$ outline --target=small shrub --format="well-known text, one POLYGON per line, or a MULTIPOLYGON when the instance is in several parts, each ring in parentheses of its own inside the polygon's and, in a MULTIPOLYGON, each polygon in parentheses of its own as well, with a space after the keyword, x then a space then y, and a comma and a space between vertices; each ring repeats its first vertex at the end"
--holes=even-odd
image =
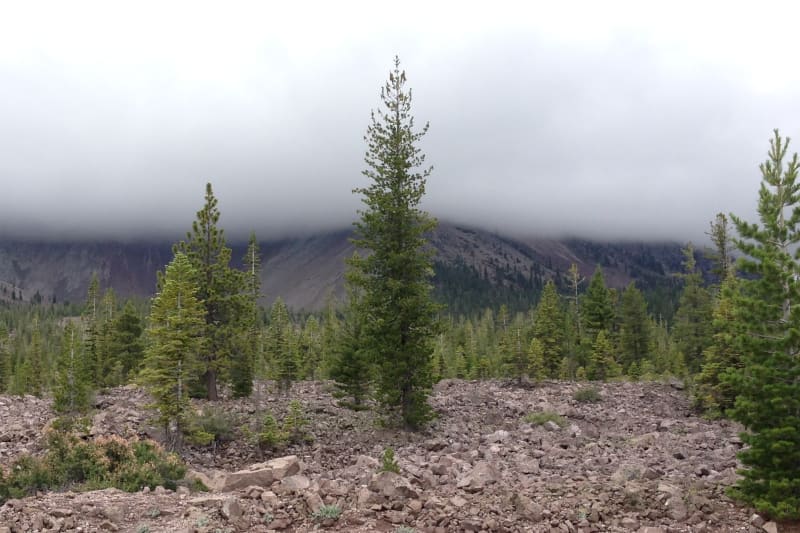
POLYGON ((257 444, 263 449, 275 450, 284 447, 288 441, 288 437, 280 427, 274 417, 270 412, 263 417, 261 429, 257 434, 257 444))
POLYGON ((416 533, 415 529, 409 526, 401 525, 403 526, 399 526, 395 529, 395 533, 416 533))
POLYGON ((206 527, 209 523, 209 518, 205 516, 201 516, 197 518, 196 523, 196 527, 198 528, 202 528, 206 527))
POLYGON ((310 433, 309 430, 311 424, 305 413, 301 403, 296 400, 292 400, 289 404, 288 412, 283 422, 283 431, 290 443, 297 444, 308 443, 313 442, 313 438, 310 433))
POLYGON ((565 427, 567 423, 566 419, 556 413, 549 411, 542 411, 544 412, 530 413, 525 416, 523 420, 528 423, 535 425, 543 425, 549 421, 556 423, 560 427, 565 427))
POLYGON ((148 525, 144 524, 137 526, 136 533, 150 533, 150 529, 148 525))
POLYGON ((190 418, 186 435, 187 441, 193 444, 202 446, 233 441, 235 439, 234 426, 234 421, 230 415, 219 409, 213 408, 209 408, 208 410, 197 413, 190 418))
POLYGON ((380 472, 393 472, 399 474, 400 470, 399 466, 395 458, 395 453, 391 447, 387 447, 384 451, 382 456, 381 463, 380 472))
POLYGON ((585 387, 579 389, 574 392, 573 397, 577 402, 582 403, 597 403, 603 400, 599 390, 595 387, 585 387))
POLYGON ((327 519, 338 520, 342 513, 342 511, 340 507, 336 505, 322 505, 313 515, 314 520, 319 521, 325 520, 327 519))

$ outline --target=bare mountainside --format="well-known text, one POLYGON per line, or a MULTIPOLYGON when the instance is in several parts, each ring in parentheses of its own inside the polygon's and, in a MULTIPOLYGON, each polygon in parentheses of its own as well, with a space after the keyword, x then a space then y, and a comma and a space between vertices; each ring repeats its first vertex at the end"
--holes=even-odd
MULTIPOLYGON (((436 251, 436 287, 445 302, 449 294, 473 290, 480 294, 476 299, 481 305, 491 301, 485 294, 501 289, 537 291, 548 278, 566 285, 566 273, 571 263, 576 263, 584 276, 589 277, 597 264, 602 264, 610 287, 622 287, 635 278, 643 290, 674 286, 676 281, 670 275, 679 270, 681 261, 680 246, 674 243, 603 243, 572 239, 512 238, 483 230, 442 223, 430 239, 436 251)), ((121 296, 148 296, 154 293, 156 274, 172 257, 170 242, 60 242, 0 241, 0 299, 10 300, 20 293, 26 302, 39 297, 44 301, 83 301, 91 274, 96 271, 103 287, 112 287, 121 296)), ((345 260, 355 251, 349 241, 350 230, 341 230, 309 236, 262 242, 264 303, 269 303, 279 296, 293 309, 317 310, 322 308, 330 295, 340 297, 343 291, 345 260)), ((244 245, 232 244, 234 264, 244 255, 244 245)))
MULTIPOLYGON (((194 492, 183 486, 174 491, 160 489, 126 493, 113 489, 79 494, 68 490, 8 501, 0 509, 0 525, 11 531, 137 531, 162 532, 267 531, 414 532, 643 532, 647 533, 776 531, 773 525, 727 499, 724 489, 736 480, 739 425, 724 421, 710 421, 693 415, 679 383, 597 383, 600 399, 593 403, 579 400, 577 383, 555 382, 523 387, 502 382, 445 380, 436 386, 430 402, 439 416, 425 432, 409 433, 380 429, 372 411, 353 412, 339 406, 328 383, 304 382, 295 384, 290 396, 273 393, 267 383, 254 398, 218 402, 216 409, 226 414, 235 434, 216 448, 188 448, 183 455, 195 477, 203 479, 211 492, 194 492), (313 441, 263 455, 248 439, 260 414, 269 411, 282 419, 291 398, 300 401, 309 420, 313 441), (386 446, 394 448, 400 473, 380 472, 379 460, 386 446), (320 511, 323 505, 341 510, 340 518, 325 520, 320 511)), ((52 416, 49 400, 0 396, 0 463, 8 465, 23 453, 39 453, 52 416)), ((130 385, 99 395, 86 438, 160 437, 145 406, 150 400, 142 390, 130 385)), ((211 408, 204 400, 193 404, 199 411, 211 408)))

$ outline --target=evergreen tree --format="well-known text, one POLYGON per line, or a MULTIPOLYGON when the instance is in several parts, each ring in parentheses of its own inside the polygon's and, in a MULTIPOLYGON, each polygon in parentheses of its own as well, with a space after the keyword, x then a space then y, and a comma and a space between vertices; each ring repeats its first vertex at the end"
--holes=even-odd
POLYGON ((247 250, 243 259, 244 267, 244 289, 242 303, 244 308, 241 318, 241 331, 239 339, 238 357, 234 357, 231 362, 231 380, 234 397, 240 398, 250 396, 252 392, 255 369, 255 363, 258 356, 260 341, 259 316, 259 300, 261 296, 261 266, 260 251, 255 233, 251 233, 247 250))
POLYGON ((641 292, 636 287, 632 281, 623 292, 620 313, 621 322, 620 343, 621 359, 620 363, 627 369, 631 363, 649 358, 650 354, 651 341, 650 320, 648 315, 646 302, 641 292))
POLYGON ((608 337, 605 330, 600 330, 597 335, 594 344, 587 373, 588 379, 604 381, 609 378, 621 375, 621 369, 614 357, 614 349, 613 344, 608 337))
POLYGON ((25 392, 41 398, 44 381, 44 357, 39 317, 35 316, 33 319, 30 345, 26 362, 28 372, 25 392))
POLYGON ((545 364, 544 346, 538 338, 535 338, 531 340, 528 350, 529 374, 531 379, 537 382, 547 378, 547 372, 545 364))
POLYGON ((117 306, 115 293, 112 288, 108 288, 105 292, 101 300, 98 315, 97 363, 97 378, 96 382, 98 386, 103 387, 118 385, 121 383, 121 377, 119 373, 114 371, 117 366, 117 362, 112 351, 111 343, 112 345, 113 323, 117 306))
POLYGON ((98 362, 100 357, 100 292, 99 278, 97 273, 93 273, 87 291, 87 296, 82 317, 84 326, 84 363, 85 367, 83 370, 89 378, 93 387, 99 384, 100 370, 98 366, 98 362))
POLYGON ((744 328, 737 340, 741 348, 743 367, 735 373, 732 383, 738 393, 731 416, 747 428, 742 437, 747 447, 738 455, 745 468, 732 494, 760 511, 775 518, 800 518, 800 334, 800 270, 796 251, 800 236, 797 225, 800 221, 800 186, 797 182, 799 164, 797 154, 786 158, 789 142, 775 130, 767 161, 761 165, 762 180, 759 194, 758 211, 761 224, 752 224, 731 215, 739 237, 735 242, 743 256, 738 266, 749 276, 740 281, 741 292, 737 302, 736 312, 744 328))
POLYGON ((427 400, 432 386, 431 367, 432 343, 437 331, 437 307, 431 298, 432 252, 425 237, 436 225, 436 221, 419 208, 431 168, 419 170, 426 160, 418 145, 428 128, 427 124, 419 131, 415 131, 411 108, 411 92, 405 90, 406 76, 399 68, 399 59, 395 59, 395 67, 381 93, 384 108, 373 114, 365 139, 368 145, 365 161, 368 167, 364 174, 371 182, 369 186, 353 191, 361 194, 365 208, 360 211, 361 219, 355 223, 356 231, 355 245, 368 253, 350 261, 351 267, 359 272, 359 287, 364 290, 362 316, 366 318, 362 331, 364 347, 379 367, 378 396, 384 407, 397 411, 406 427, 417 428, 428 420, 431 412, 427 400))
POLYGON ((183 433, 187 430, 191 407, 189 400, 189 384, 204 368, 199 359, 203 341, 204 311, 202 303, 197 297, 198 289, 196 283, 197 275, 189 259, 183 253, 177 253, 166 269, 161 290, 153 299, 147 331, 148 343, 145 354, 144 367, 141 374, 142 380, 153 397, 171 449, 181 448, 183 433))
POLYGON ((703 361, 703 353, 711 343, 712 302, 709 292, 702 285, 701 274, 697 271, 693 248, 690 243, 684 251, 685 258, 684 288, 679 303, 675 318, 674 336, 679 350, 682 352, 689 371, 695 374, 701 368, 703 361))
POLYGON ((90 384, 87 380, 88 376, 83 372, 85 366, 81 360, 82 356, 79 336, 73 323, 68 321, 63 329, 62 344, 58 359, 56 361, 56 381, 53 393, 53 407, 56 412, 61 413, 75 414, 87 411, 89 404, 90 384))
POLYGON ((507 375, 516 378, 520 383, 524 377, 527 376, 530 365, 528 349, 529 344, 523 331, 524 325, 522 317, 518 316, 511 324, 505 336, 506 338, 507 348, 504 361, 508 370, 507 375))
POLYGON ((560 363, 563 356, 563 338, 564 316, 562 312, 560 300, 554 282, 550 279, 545 286, 541 299, 535 311, 535 319, 533 327, 533 336, 539 340, 542 346, 546 375, 551 378, 557 377, 560 363))
POLYGON ((612 327, 614 319, 614 309, 612 303, 610 292, 606 286, 602 269, 598 264, 588 286, 588 287, 581 306, 583 321, 586 331, 590 340, 594 340, 598 332, 602 330, 609 331, 612 327))
POLYGON ((111 330, 110 357, 114 362, 113 374, 119 376, 118 383, 126 383, 131 375, 138 371, 144 355, 144 347, 141 339, 143 331, 142 321, 138 312, 131 301, 127 301, 121 313, 114 319, 111 330))
POLYGON ((354 284, 350 284, 349 291, 348 305, 345 318, 334 346, 335 363, 331 371, 331 376, 338 390, 351 399, 354 406, 360 407, 369 393, 372 379, 372 371, 368 353, 366 352, 362 338, 362 329, 364 321, 358 314, 362 309, 361 298, 354 284))
POLYGON ((267 334, 267 343, 266 350, 273 368, 273 374, 278 383, 281 390, 285 392, 289 390, 292 384, 298 377, 298 368, 295 351, 293 351, 288 310, 282 299, 278 297, 274 302, 270 314, 270 319, 267 334))
POLYGON ((732 269, 733 261, 731 246, 731 233, 728 219, 724 213, 718 213, 714 221, 710 222, 710 231, 706 233, 711 239, 714 246, 714 250, 707 254, 711 258, 714 263, 712 271, 720 282, 724 281, 732 269))
POLYGON ((234 352, 244 310, 240 296, 243 285, 242 273, 230 268, 231 250, 226 244, 224 231, 218 227, 220 212, 210 182, 206 186, 204 207, 199 211, 186 240, 178 243, 173 250, 185 254, 191 263, 196 274, 197 298, 205 308, 204 350, 201 358, 204 368, 201 387, 206 398, 213 401, 218 400, 218 383, 228 370, 234 352))
POLYGON ((9 385, 12 373, 12 359, 11 355, 8 331, 4 323, 0 323, 0 393, 4 393, 9 389, 9 385))
POLYGON ((724 415, 734 404, 736 392, 727 376, 741 369, 741 354, 737 339, 742 330, 742 326, 737 316, 736 301, 738 294, 739 284, 732 267, 722 285, 714 308, 712 327, 713 333, 712 342, 704 354, 704 364, 696 379, 697 385, 694 395, 694 405, 712 416, 724 415))

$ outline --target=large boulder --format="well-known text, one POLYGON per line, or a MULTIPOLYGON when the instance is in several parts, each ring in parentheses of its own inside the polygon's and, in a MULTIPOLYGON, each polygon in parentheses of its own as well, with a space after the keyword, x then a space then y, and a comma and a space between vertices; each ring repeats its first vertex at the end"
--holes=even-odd
POLYGON ((487 486, 498 482, 501 478, 500 474, 495 465, 487 461, 480 461, 475 465, 473 469, 458 479, 457 483, 457 487, 465 490, 469 492, 480 492, 487 486))
POLYGON ((391 472, 381 472, 374 475, 369 483, 368 488, 371 492, 376 493, 391 501, 410 499, 415 499, 419 497, 419 493, 415 490, 408 480, 398 474, 391 472))
POLYGON ((297 456, 292 455, 271 460, 265 463, 257 463, 237 472, 217 474, 211 482, 210 488, 217 492, 228 492, 253 486, 268 487, 275 482, 297 474, 301 471, 302 467, 297 456))

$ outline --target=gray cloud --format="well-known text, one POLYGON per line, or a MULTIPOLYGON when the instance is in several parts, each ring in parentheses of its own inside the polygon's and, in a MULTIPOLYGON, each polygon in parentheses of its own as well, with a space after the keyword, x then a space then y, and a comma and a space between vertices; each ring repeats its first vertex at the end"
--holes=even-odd
POLYGON ((0 25, 0 234, 12 236, 118 238, 183 235, 202 203, 205 181, 213 182, 227 231, 239 236, 253 229, 263 238, 349 225, 360 202, 350 191, 363 184, 363 135, 395 53, 399 53, 408 72, 418 124, 432 123, 423 146, 434 168, 424 206, 439 218, 527 235, 576 235, 588 237, 698 239, 719 210, 753 218, 759 180, 757 165, 764 159, 772 127, 791 135, 800 133, 800 77, 790 69, 793 59, 788 15, 769 28, 760 13, 726 7, 724 19, 714 8, 690 12, 679 5, 668 13, 647 13, 635 3, 602 11, 588 3, 586 18, 566 11, 522 12, 511 3, 488 13, 463 4, 438 6, 429 13, 414 4, 396 20, 369 3, 340 10, 316 5, 314 18, 299 11, 269 12, 258 4, 239 4, 222 13, 210 5, 187 4, 160 13, 153 4, 123 14, 100 2, 79 10, 53 14, 59 24, 40 20, 32 11, 7 13, 0 25))

